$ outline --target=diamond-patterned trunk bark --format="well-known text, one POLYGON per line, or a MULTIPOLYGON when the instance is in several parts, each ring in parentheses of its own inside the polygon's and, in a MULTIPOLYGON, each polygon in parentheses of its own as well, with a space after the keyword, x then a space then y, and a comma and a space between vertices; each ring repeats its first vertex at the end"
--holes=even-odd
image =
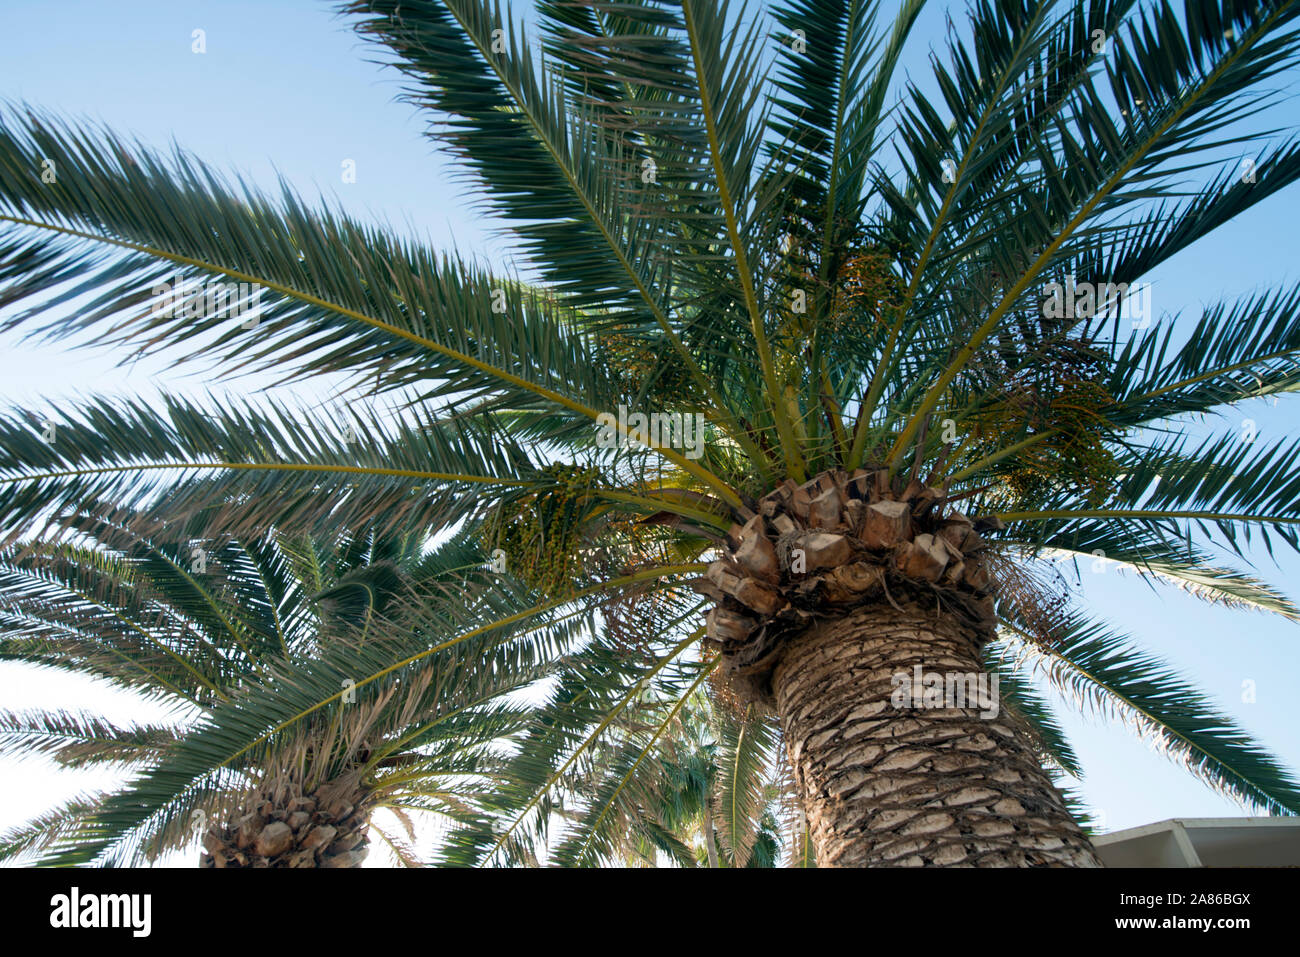
POLYGON ((918 707, 895 692, 913 683, 894 679, 896 675, 947 674, 980 674, 981 631, 956 616, 906 603, 900 609, 874 604, 818 623, 789 643, 773 676, 773 690, 819 866, 1041 866, 1100 867, 1089 840, 1070 815, 1060 795, 1036 760, 1028 731, 1003 708, 992 717, 987 702, 967 702, 965 707, 918 707))

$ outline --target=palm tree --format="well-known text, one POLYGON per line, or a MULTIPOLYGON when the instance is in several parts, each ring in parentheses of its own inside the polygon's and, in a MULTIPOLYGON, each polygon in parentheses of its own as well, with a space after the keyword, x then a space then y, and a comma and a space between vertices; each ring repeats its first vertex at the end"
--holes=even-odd
MULTIPOLYGON (((956 696, 994 672, 1024 692, 1037 673, 1080 702, 1126 718, 1213 787, 1274 813, 1300 811, 1295 779, 1206 699, 1063 589, 1056 559, 1096 555, 1214 601, 1300 619, 1296 605, 1235 565, 1252 541, 1296 545, 1300 483, 1289 441, 1244 443, 1231 433, 1191 439, 1188 424, 1243 400, 1286 392, 1300 383, 1300 289, 1291 286, 1212 306, 1193 324, 1133 324, 1131 286, 1159 264, 1300 177, 1300 145, 1252 126, 1274 79, 1297 64, 1296 3, 1218 0, 1176 12, 1162 3, 993 0, 977 5, 931 62, 934 97, 897 75, 922 3, 907 0, 891 23, 867 0, 782 0, 760 11, 713 0, 537 3, 538 51, 525 24, 487 0, 378 0, 345 5, 360 31, 386 47, 438 140, 462 159, 484 206, 512 224, 529 276, 504 276, 288 193, 276 199, 228 182, 189 155, 161 156, 100 130, 10 109, 0 131, 3 302, 30 304, 9 322, 63 338, 94 329, 129 351, 184 344, 227 374, 273 368, 287 380, 343 375, 347 421, 277 405, 95 399, 59 413, 12 409, 1 427, 0 516, 15 537, 94 497, 176 521, 207 514, 229 535, 322 533, 388 518, 432 531, 471 521, 513 579, 546 596, 505 626, 547 615, 585 615, 594 629, 539 712, 493 806, 453 836, 451 861, 535 860, 556 806, 626 715, 649 715, 638 752, 653 752, 690 696, 715 684, 751 720, 776 726, 819 865, 1095 865, 1096 857, 1048 774, 1071 761, 1039 700, 1004 693, 996 710, 956 696), (254 283, 263 299, 253 319, 192 293, 176 285, 254 283), (652 601, 635 643, 611 637, 600 608, 652 601), (77 294, 95 298, 74 320, 56 308, 77 294), (377 410, 379 392, 403 399, 377 410)), ((653 764, 633 757, 603 797, 587 790, 594 828, 653 764)), ((215 756, 260 745, 264 728, 200 737, 215 756)), ((182 793, 194 779, 180 768, 151 778, 149 800, 182 793)), ((283 710, 285 730, 339 699, 321 683, 322 697, 283 710)), ((381 681, 392 664, 348 659, 359 689, 381 681)), ((497 635, 486 623, 437 645, 449 649, 497 635)), ((399 639, 388 651, 413 667, 430 651, 399 639)), ((127 790, 101 812, 126 821, 139 794, 127 790)))
POLYGON ((508 669, 475 668, 459 658, 430 658, 419 671, 359 691, 229 761, 210 751, 185 754, 186 741, 201 726, 217 736, 244 721, 272 725, 276 717, 254 704, 233 712, 254 687, 280 697, 320 691, 293 687, 293 663, 318 658, 334 644, 381 645, 397 610, 410 594, 457 593, 483 574, 478 556, 454 545, 422 557, 416 537, 343 536, 327 547, 303 537, 196 543, 189 529, 161 525, 142 535, 143 517, 99 507, 81 511, 69 526, 80 533, 76 542, 36 541, 0 553, 0 659, 95 677, 168 706, 176 722, 122 726, 85 711, 0 712, 0 749, 9 754, 49 756, 65 767, 111 766, 148 775, 171 756, 201 772, 186 792, 156 806, 149 819, 121 822, 103 814, 107 793, 75 799, 0 837, 0 857, 44 854, 52 861, 75 861, 110 835, 115 847, 107 862, 149 860, 202 840, 204 867, 348 867, 360 865, 367 853, 372 812, 387 807, 407 829, 407 836, 375 830, 405 864, 416 864, 411 811, 436 811, 454 818, 464 815, 501 759, 500 741, 520 726, 524 710, 500 698, 546 672, 511 658, 508 669))

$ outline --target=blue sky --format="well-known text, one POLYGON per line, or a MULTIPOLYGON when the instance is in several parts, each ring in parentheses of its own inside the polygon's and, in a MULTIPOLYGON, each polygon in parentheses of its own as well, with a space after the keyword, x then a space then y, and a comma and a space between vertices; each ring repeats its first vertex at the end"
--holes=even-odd
MULTIPOLYGON (((499 226, 484 220, 449 158, 424 134, 425 119, 397 99, 399 78, 372 62, 377 52, 348 31, 329 4, 304 0, 197 2, 193 0, 63 0, 6 0, 0 12, 0 96, 71 116, 94 119, 160 148, 174 141, 221 169, 239 172, 270 189, 280 175, 304 194, 329 193, 351 212, 388 222, 501 265, 510 261, 510 245, 499 226), (344 185, 340 174, 345 160, 355 160, 357 182, 344 185), (205 30, 206 53, 192 53, 194 30, 205 30)), ((1293 769, 1300 766, 1300 706, 1294 691, 1300 681, 1300 626, 1264 616, 1214 608, 1178 591, 1083 567, 1081 592, 1093 609, 1194 680, 1293 769), (1241 701, 1244 681, 1255 681, 1256 702, 1241 701)), ((1156 313, 1194 321, 1204 304, 1295 282, 1297 188, 1293 186, 1177 257, 1151 277, 1156 313)), ((1243 814, 1234 803, 1218 797, 1122 727, 1062 710, 1064 722, 1089 773, 1079 791, 1112 829, 1171 817, 1243 814)), ((107 352, 23 343, 12 335, 0 338, 0 402, 37 405, 93 391, 134 393, 160 386, 203 390, 204 376, 180 376, 158 359, 125 370, 107 352)), ((142 705, 13 666, 0 666, 0 701, 7 707, 103 705, 117 717, 151 718, 142 705)), ((4 779, 23 782, 0 793, 0 830, 91 783, 87 776, 0 761, 4 779)), ((1246 418, 1254 419, 1264 440, 1294 432, 1295 401, 1259 401, 1229 412, 1219 426, 1234 429, 1246 418)), ((924 72, 924 45, 940 40, 943 4, 936 4, 917 29, 909 69, 924 72)), ((1292 593, 1300 561, 1279 551, 1280 568, 1261 552, 1256 574, 1292 593)), ((1297 128, 1300 114, 1292 100, 1257 120, 1264 127, 1297 128)), ((256 380, 234 388, 256 389, 256 380)))

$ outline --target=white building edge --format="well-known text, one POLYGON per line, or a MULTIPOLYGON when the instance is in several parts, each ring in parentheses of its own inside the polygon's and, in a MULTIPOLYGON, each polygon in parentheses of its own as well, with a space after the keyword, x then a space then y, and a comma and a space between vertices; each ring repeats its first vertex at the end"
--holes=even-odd
POLYGON ((1228 817, 1224 818, 1177 818, 1096 836, 1092 840, 1096 850, 1106 867, 1158 867, 1179 868, 1212 867, 1300 867, 1300 817, 1228 817))

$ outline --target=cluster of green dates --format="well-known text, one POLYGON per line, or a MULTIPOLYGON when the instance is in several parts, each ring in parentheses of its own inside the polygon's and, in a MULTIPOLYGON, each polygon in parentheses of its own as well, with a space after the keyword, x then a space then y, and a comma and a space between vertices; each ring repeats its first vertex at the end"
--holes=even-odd
POLYGON ((1087 498, 1091 507, 1098 507, 1110 497, 1117 483, 1118 465, 1107 444, 1109 428, 1101 413, 1114 401, 1101 383, 1084 379, 1065 379, 1059 383, 1056 391, 1049 399, 1039 430, 1054 430, 1047 439, 1021 459, 1020 466, 1008 478, 1008 482, 1020 502, 1031 501, 1062 487, 1072 487, 1087 490, 1087 498))
POLYGON ((542 470, 555 481, 552 487, 515 498, 501 504, 483 526, 483 544, 489 550, 499 549, 504 553, 510 574, 539 592, 554 597, 562 597, 575 591, 582 572, 579 549, 585 521, 593 504, 591 490, 599 478, 599 469, 559 463, 542 470))

